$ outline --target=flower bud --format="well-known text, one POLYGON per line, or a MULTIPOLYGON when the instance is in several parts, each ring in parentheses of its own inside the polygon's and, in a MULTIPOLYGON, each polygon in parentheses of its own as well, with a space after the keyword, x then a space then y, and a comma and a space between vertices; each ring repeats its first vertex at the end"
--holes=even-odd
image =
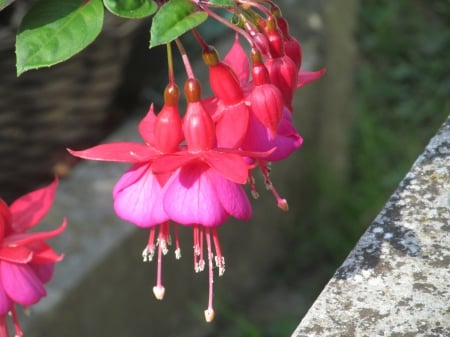
POLYGON ((211 48, 204 50, 202 55, 204 61, 209 67, 209 75, 211 88, 216 97, 223 101, 224 104, 229 105, 235 104, 239 102, 243 99, 243 93, 238 78, 232 69, 226 64, 220 61, 216 50, 211 47, 211 48))
POLYGON ((200 99, 201 95, 201 90, 199 82, 195 79, 190 78, 186 81, 184 89, 187 102, 186 114, 185 114, 183 122, 183 130, 189 152, 197 152, 210 150, 216 146, 216 139, 214 123, 210 115, 204 107, 200 99))
POLYGON ((176 151, 180 142, 183 140, 182 123, 178 108, 179 96, 179 91, 177 85, 170 84, 165 88, 164 97, 165 104, 157 116, 154 127, 154 144, 157 149, 164 153, 171 153, 176 151))
POLYGON ((252 67, 252 76, 254 85, 247 98, 250 103, 250 109, 257 119, 269 130, 272 137, 275 137, 282 115, 282 110, 284 105, 282 93, 280 91, 276 86, 270 83, 269 74, 266 68, 262 62, 260 54, 258 52, 252 51, 251 55, 253 64, 252 67))
POLYGON ((285 55, 286 56, 275 58, 270 58, 266 60, 265 65, 269 73, 270 80, 272 84, 276 86, 281 92, 283 96, 284 104, 291 112, 293 111, 292 104, 294 94, 297 87, 298 73, 298 69, 294 62, 289 57, 285 55))

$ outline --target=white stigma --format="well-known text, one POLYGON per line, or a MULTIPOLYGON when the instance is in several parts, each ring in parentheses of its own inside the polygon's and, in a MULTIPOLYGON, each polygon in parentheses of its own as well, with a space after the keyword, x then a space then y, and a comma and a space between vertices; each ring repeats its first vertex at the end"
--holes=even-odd
POLYGON ((210 308, 204 311, 204 313, 206 322, 210 323, 211 322, 214 320, 215 313, 213 309, 211 308, 210 308))
POLYGON ((164 298, 165 290, 166 289, 162 286, 154 286, 153 289, 154 297, 155 295, 156 299, 161 300, 164 298))

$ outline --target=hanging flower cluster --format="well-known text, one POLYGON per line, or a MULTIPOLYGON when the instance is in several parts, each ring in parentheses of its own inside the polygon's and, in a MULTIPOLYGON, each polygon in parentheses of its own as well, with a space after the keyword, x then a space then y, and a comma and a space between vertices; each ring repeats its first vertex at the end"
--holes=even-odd
POLYGON ((253 176, 255 170, 262 171, 267 189, 271 190, 280 209, 288 210, 287 201, 279 195, 270 181, 268 163, 285 159, 303 143, 293 124, 293 96, 298 88, 320 77, 325 71, 307 72, 301 70, 302 52, 300 43, 290 35, 287 22, 276 5, 272 1, 235 0, 229 9, 234 15, 232 22, 226 21, 210 8, 215 6, 207 1, 192 1, 197 11, 205 13, 232 28, 237 33, 232 47, 222 61, 214 48, 206 43, 195 27, 192 31, 202 50, 203 60, 209 70, 209 83, 213 97, 202 97, 202 85, 195 75, 181 41, 177 38, 176 43, 184 62, 187 78, 184 84, 185 111, 181 114, 179 110, 180 91, 175 81, 171 45, 167 43, 169 80, 164 93, 164 104, 156 115, 153 104, 138 127, 143 143, 119 142, 99 145, 82 151, 68 150, 75 156, 86 159, 131 163, 130 167, 119 180, 113 189, 114 209, 119 217, 138 226, 150 229, 148 242, 143 252, 143 261, 151 261, 157 254, 157 280, 153 290, 157 300, 164 297, 165 289, 162 282, 161 261, 171 243, 171 231, 175 239, 175 256, 181 257, 178 239, 178 225, 189 226, 193 229, 194 270, 199 272, 207 268, 209 273, 209 300, 204 319, 209 322, 214 319, 213 298, 213 268, 217 267, 219 276, 225 272, 225 262, 219 243, 217 227, 225 223, 230 216, 247 221, 252 215, 252 208, 243 186, 248 183, 253 197, 258 195, 253 176), (248 41, 250 51, 248 56, 240 42, 241 36, 248 41))
POLYGON ((44 285, 51 280, 55 262, 61 261, 63 256, 57 254, 45 241, 58 235, 66 228, 66 220, 56 229, 46 232, 27 232, 36 226, 47 213, 53 201, 57 185, 57 179, 48 186, 29 193, 19 198, 9 206, 0 198, 0 337, 10 337, 7 322, 7 316, 11 314, 16 336, 22 337, 23 333, 19 323, 15 308, 16 303, 27 307, 36 303, 47 294, 44 285))

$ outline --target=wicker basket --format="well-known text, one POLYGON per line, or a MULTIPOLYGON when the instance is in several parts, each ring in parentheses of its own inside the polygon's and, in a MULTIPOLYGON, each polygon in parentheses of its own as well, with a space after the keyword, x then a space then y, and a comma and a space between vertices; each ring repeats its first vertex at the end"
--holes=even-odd
POLYGON ((111 106, 117 90, 121 82, 122 75, 132 43, 132 38, 141 23, 131 20, 125 20, 106 14, 104 29, 96 41, 85 50, 68 61, 50 68, 27 72, 20 77, 16 77, 14 44, 18 18, 23 14, 25 1, 18 1, 0 14, 0 197, 9 201, 51 179, 54 174, 65 175, 73 160, 66 153, 65 148, 89 146, 97 142, 109 132, 117 119, 117 111, 111 106))

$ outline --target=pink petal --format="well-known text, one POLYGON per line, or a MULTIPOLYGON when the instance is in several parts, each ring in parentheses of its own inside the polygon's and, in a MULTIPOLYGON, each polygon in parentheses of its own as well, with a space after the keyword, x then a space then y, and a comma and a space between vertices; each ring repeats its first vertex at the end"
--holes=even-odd
POLYGON ((23 232, 35 226, 48 212, 53 202, 59 180, 56 177, 53 182, 49 185, 24 195, 13 202, 9 208, 12 216, 12 229, 16 232, 23 232))
POLYGON ((249 61, 246 53, 242 47, 239 40, 239 36, 237 33, 235 36, 235 40, 231 48, 226 55, 222 61, 230 66, 237 76, 241 85, 245 85, 249 81, 250 69, 249 61))
POLYGON ((236 218, 243 220, 249 220, 252 215, 252 210, 251 205, 244 190, 241 185, 235 183, 224 178, 213 171, 208 169, 207 173, 214 184, 216 192, 220 200, 222 205, 228 214, 236 218))
POLYGON ((152 170, 156 173, 163 173, 172 172, 181 167, 188 164, 190 162, 196 160, 199 156, 198 154, 194 154, 187 152, 177 152, 179 153, 172 154, 162 155, 153 162, 152 166, 152 170))
POLYGON ((243 102, 233 105, 224 107, 221 117, 216 121, 216 134, 218 147, 231 148, 238 148, 241 144, 247 131, 249 118, 249 109, 243 102))
POLYGON ((273 139, 269 131, 253 116, 251 116, 248 133, 243 143, 242 148, 245 151, 266 151, 274 148, 276 149, 262 159, 266 161, 278 161, 287 157, 302 144, 303 140, 296 130, 292 123, 290 116, 290 112, 286 109, 284 109, 282 119, 278 128, 276 136, 273 139))
POLYGON ((148 112, 144 118, 143 118, 139 124, 138 129, 141 136, 145 143, 153 145, 154 143, 154 127, 156 120, 156 116, 154 112, 154 107, 152 103, 151 105, 148 112))
POLYGON ((248 178, 248 174, 249 166, 241 155, 236 154, 232 153, 227 153, 216 151, 208 151, 203 154, 204 159, 209 166, 214 169, 218 173, 227 179, 240 184, 245 184, 248 178))
POLYGON ((15 234, 11 235, 7 237, 3 240, 3 244, 13 246, 26 245, 52 238, 62 233, 66 227, 68 222, 64 219, 62 224, 57 228, 51 231, 43 232, 34 232, 15 234))
POLYGON ((63 254, 57 254, 53 249, 51 246, 44 242, 41 242, 30 245, 30 247, 33 251, 34 252, 33 257, 31 261, 33 263, 46 264, 51 263, 58 262, 62 260, 64 256, 63 254))
POLYGON ((23 264, 27 263, 31 260, 33 256, 33 252, 29 249, 25 247, 20 246, 14 247, 5 246, 1 246, 0 249, 0 259, 6 261, 23 264))
POLYGON ((34 271, 36 275, 40 280, 43 284, 48 283, 51 279, 53 275, 54 271, 54 265, 53 263, 33 264, 30 264, 30 266, 34 271))
POLYGON ((68 152, 77 157, 85 159, 93 160, 117 162, 139 163, 140 162, 149 161, 159 153, 156 150, 146 145, 132 142, 117 142, 113 143, 103 144, 79 151, 68 149, 68 152))
POLYGON ((298 74, 298 76, 297 89, 310 83, 318 79, 325 74, 326 70, 326 68, 324 68, 318 71, 304 71, 300 70, 298 74))
POLYGON ((162 189, 155 174, 154 175, 149 164, 138 164, 132 166, 120 179, 117 183, 113 191, 114 203, 114 207, 115 211, 119 217, 140 227, 150 227, 164 222, 169 220, 162 206, 162 189))
POLYGON ((42 283, 30 266, 26 264, 17 264, 4 261, 0 261, 0 277, 6 293, 13 301, 26 306, 32 305, 39 301, 42 297, 46 295, 46 291, 42 283))
POLYGON ((206 172, 210 170, 206 165, 199 163, 192 163, 191 165, 185 166, 175 172, 166 184, 164 188, 164 201, 163 199, 164 208, 171 219, 176 222, 183 225, 192 225, 199 224, 205 226, 216 226, 225 222, 228 217, 228 215, 223 207, 216 190, 214 186, 214 182, 206 172))

